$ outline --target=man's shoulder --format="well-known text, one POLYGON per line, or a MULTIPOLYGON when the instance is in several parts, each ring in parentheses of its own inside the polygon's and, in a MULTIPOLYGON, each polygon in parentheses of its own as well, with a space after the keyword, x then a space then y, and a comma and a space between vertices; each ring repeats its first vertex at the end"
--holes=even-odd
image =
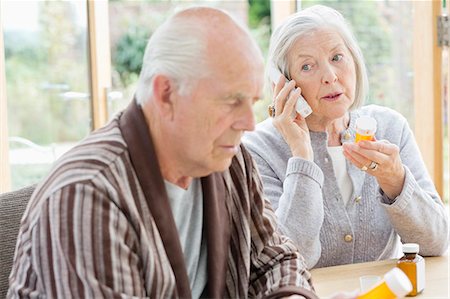
POLYGON ((114 120, 106 126, 92 133, 78 144, 62 156, 55 164, 41 186, 47 186, 48 191, 52 193, 57 189, 70 185, 77 184, 80 182, 91 182, 99 178, 99 176, 105 176, 118 171, 117 164, 128 164, 127 147, 117 123, 114 120))

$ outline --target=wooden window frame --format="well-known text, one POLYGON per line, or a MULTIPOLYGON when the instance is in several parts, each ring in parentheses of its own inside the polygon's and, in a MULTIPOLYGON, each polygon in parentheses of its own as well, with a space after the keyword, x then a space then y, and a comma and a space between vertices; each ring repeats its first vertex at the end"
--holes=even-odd
POLYGON ((87 0, 88 16, 89 48, 91 98, 92 110, 92 127, 94 130, 103 126, 108 120, 108 110, 107 101, 108 91, 111 87, 111 63, 109 30, 108 5, 108 1, 87 0))
POLYGON ((413 41, 414 99, 415 123, 414 134, 426 165, 438 192, 443 199, 443 129, 442 70, 442 48, 438 47, 437 34, 437 18, 441 13, 441 1, 432 0, 434 1, 413 1, 414 14, 413 19, 414 30, 413 41))

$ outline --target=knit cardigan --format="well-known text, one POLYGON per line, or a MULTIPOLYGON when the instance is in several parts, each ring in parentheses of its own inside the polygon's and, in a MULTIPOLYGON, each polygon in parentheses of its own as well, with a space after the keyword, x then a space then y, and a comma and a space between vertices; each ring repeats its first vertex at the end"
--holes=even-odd
POLYGON ((399 236, 403 243, 412 242, 420 244, 420 254, 426 256, 441 255, 448 247, 448 215, 427 171, 412 132, 405 118, 393 110, 381 106, 370 105, 351 112, 348 134, 342 134, 342 142, 354 141, 355 132, 355 121, 359 116, 366 115, 375 118, 378 124, 376 135, 377 140, 385 139, 399 147, 401 159, 406 173, 404 185, 400 195, 392 201, 384 195, 374 176, 362 171, 347 161, 347 170, 353 185, 353 195, 345 206, 336 179, 331 158, 327 150, 327 132, 309 132, 314 154, 314 162, 292 156, 289 146, 274 126, 270 118, 257 125, 256 131, 244 135, 244 142, 256 161, 263 181, 265 195, 270 199, 278 217, 280 230, 295 241, 305 258, 308 268, 381 260, 394 257, 398 250, 399 236))

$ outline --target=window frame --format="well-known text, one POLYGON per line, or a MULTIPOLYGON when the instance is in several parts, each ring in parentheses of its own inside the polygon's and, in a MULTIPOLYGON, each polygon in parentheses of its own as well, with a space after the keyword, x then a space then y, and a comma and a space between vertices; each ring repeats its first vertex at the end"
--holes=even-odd
POLYGON ((414 133, 424 161, 439 194, 443 199, 443 180, 444 172, 443 167, 444 163, 443 150, 443 114, 442 71, 442 48, 438 46, 437 33, 437 19, 441 12, 441 1, 413 1, 414 12, 413 19, 414 28, 413 43, 414 96, 415 124, 414 133))
POLYGON ((106 124, 108 118, 107 97, 108 91, 111 87, 111 57, 110 50, 108 1, 101 1, 87 0, 88 18, 89 51, 90 73, 91 100, 92 110, 92 122, 91 126, 94 130, 99 128, 106 124))

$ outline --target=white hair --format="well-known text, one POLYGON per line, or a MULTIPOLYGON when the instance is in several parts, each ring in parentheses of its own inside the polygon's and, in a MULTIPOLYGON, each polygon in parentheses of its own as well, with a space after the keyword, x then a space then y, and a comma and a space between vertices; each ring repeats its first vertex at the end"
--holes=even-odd
POLYGON ((290 49, 299 38, 316 30, 324 28, 334 29, 340 35, 351 54, 355 64, 356 76, 356 83, 355 98, 353 103, 350 107, 350 110, 360 107, 366 98, 368 91, 368 81, 366 68, 361 50, 347 22, 339 12, 326 6, 320 5, 316 5, 300 11, 292 15, 283 22, 274 32, 271 38, 269 52, 269 59, 274 65, 280 69, 283 74, 287 79, 291 79, 289 72, 288 61, 287 57, 290 49))
POLYGON ((153 94, 152 82, 155 74, 163 74, 172 79, 180 94, 184 95, 189 92, 196 80, 208 76, 209 70, 205 56, 207 43, 205 31, 197 24, 191 20, 183 19, 176 19, 172 17, 156 30, 151 37, 147 44, 143 60, 142 68, 137 85, 136 94, 137 103, 141 105, 147 101, 153 94))

